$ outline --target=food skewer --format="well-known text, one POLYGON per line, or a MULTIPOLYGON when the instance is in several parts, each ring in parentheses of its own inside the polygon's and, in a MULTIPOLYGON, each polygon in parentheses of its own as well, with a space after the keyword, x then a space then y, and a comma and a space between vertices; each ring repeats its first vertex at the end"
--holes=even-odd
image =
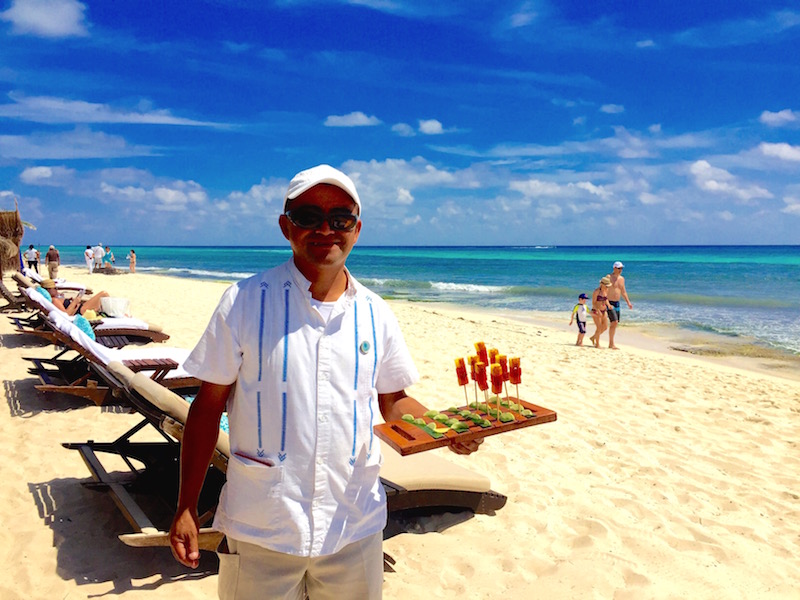
POLYGON ((489 360, 487 350, 484 342, 480 341, 474 344, 479 361, 485 365, 489 365, 489 360))
POLYGON ((477 374, 476 365, 478 361, 478 356, 474 355, 467 357, 470 365, 470 374, 471 378, 475 383, 474 387, 475 393, 475 402, 478 403, 478 398, 477 394, 478 390, 477 379, 477 374))
POLYGON ((521 382, 521 374, 522 372, 520 364, 520 357, 513 357, 509 359, 509 382, 515 385, 517 399, 519 399, 519 394, 518 387, 521 382))
POLYGON ((496 348, 490 348, 488 351, 489 363, 490 365, 498 362, 497 358, 499 354, 499 350, 496 348))
POLYGON ((496 398, 497 417, 499 420, 501 411, 500 396, 503 390, 503 384, 502 367, 498 362, 491 365, 491 383, 492 391, 496 398))
POLYGON ((465 397, 465 403, 469 404, 468 403, 467 390, 466 386, 468 385, 469 381, 464 359, 459 357, 455 359, 456 371, 459 386, 463 386, 465 397))
POLYGON ((506 398, 508 398, 507 384, 505 383, 509 381, 510 376, 508 368, 508 361, 507 356, 503 354, 499 354, 497 357, 497 360, 500 365, 502 370, 503 384, 504 385, 506 398))
POLYGON ((488 395, 487 391, 489 387, 486 368, 486 364, 480 361, 476 363, 476 380, 478 387, 484 392, 485 398, 488 404, 488 395))

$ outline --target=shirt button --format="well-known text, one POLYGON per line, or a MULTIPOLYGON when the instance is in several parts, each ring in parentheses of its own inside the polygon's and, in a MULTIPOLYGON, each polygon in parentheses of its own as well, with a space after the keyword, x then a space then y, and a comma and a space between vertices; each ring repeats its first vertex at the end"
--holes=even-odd
POLYGON ((325 415, 320 415, 319 418, 319 422, 323 423, 327 422, 327 416, 325 415))
POLYGON ((324 464, 324 460, 320 457, 319 456, 316 460, 316 462, 318 465, 322 465, 324 464))

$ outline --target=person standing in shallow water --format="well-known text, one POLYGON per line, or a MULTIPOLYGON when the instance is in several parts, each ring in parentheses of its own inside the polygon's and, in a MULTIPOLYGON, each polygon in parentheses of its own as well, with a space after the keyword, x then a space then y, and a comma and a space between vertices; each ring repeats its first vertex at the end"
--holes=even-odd
POLYGON ((130 273, 135 273, 136 267, 136 254, 134 249, 130 249, 130 250, 126 258, 129 260, 129 269, 130 273))

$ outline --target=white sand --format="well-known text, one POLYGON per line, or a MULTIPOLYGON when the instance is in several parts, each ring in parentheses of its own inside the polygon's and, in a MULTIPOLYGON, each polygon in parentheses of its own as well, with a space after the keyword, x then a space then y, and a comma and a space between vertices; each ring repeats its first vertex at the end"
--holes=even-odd
MULTIPOLYGON (((508 496, 508 504, 494 515, 480 515, 438 533, 396 535, 385 543, 385 549, 398 563, 384 578, 386 599, 447 598, 798 598, 800 586, 800 487, 796 481, 800 465, 800 381, 746 369, 758 361, 701 360, 689 354, 668 352, 664 341, 642 342, 624 323, 618 334, 619 352, 574 347, 575 329, 544 326, 541 321, 429 304, 393 303, 423 380, 409 392, 434 409, 464 400, 455 378, 453 358, 469 354, 476 339, 523 359, 522 398, 558 411, 558 421, 486 439, 479 453, 463 458, 444 450, 438 452, 454 462, 490 475, 493 489, 508 496)), ((77 452, 61 448, 61 443, 113 439, 141 419, 60 396, 45 397, 37 393, 22 356, 52 356, 54 350, 27 336, 14 334, 6 318, 0 318, 0 365, 8 411, 2 419, 2 546, 6 576, 0 579, 0 598, 90 598, 110 594, 133 598, 216 598, 215 558, 208 554, 198 572, 190 572, 173 561, 167 549, 128 549, 115 536, 132 530, 108 496, 80 485, 90 477, 77 452)), ((134 316, 160 323, 172 337, 166 344, 190 348, 197 340, 225 285, 149 275, 86 275, 83 270, 62 268, 63 276, 130 299, 134 316)))

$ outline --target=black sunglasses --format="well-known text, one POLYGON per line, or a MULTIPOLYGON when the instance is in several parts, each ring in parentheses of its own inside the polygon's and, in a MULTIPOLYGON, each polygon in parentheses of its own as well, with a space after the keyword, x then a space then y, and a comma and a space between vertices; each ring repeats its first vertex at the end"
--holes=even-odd
POLYGON ((358 221, 358 216, 345 210, 335 211, 327 214, 317 207, 311 206, 302 206, 295 209, 286 211, 285 215, 292 224, 300 228, 309 230, 320 228, 325 221, 331 229, 337 231, 350 231, 354 229, 358 221))

